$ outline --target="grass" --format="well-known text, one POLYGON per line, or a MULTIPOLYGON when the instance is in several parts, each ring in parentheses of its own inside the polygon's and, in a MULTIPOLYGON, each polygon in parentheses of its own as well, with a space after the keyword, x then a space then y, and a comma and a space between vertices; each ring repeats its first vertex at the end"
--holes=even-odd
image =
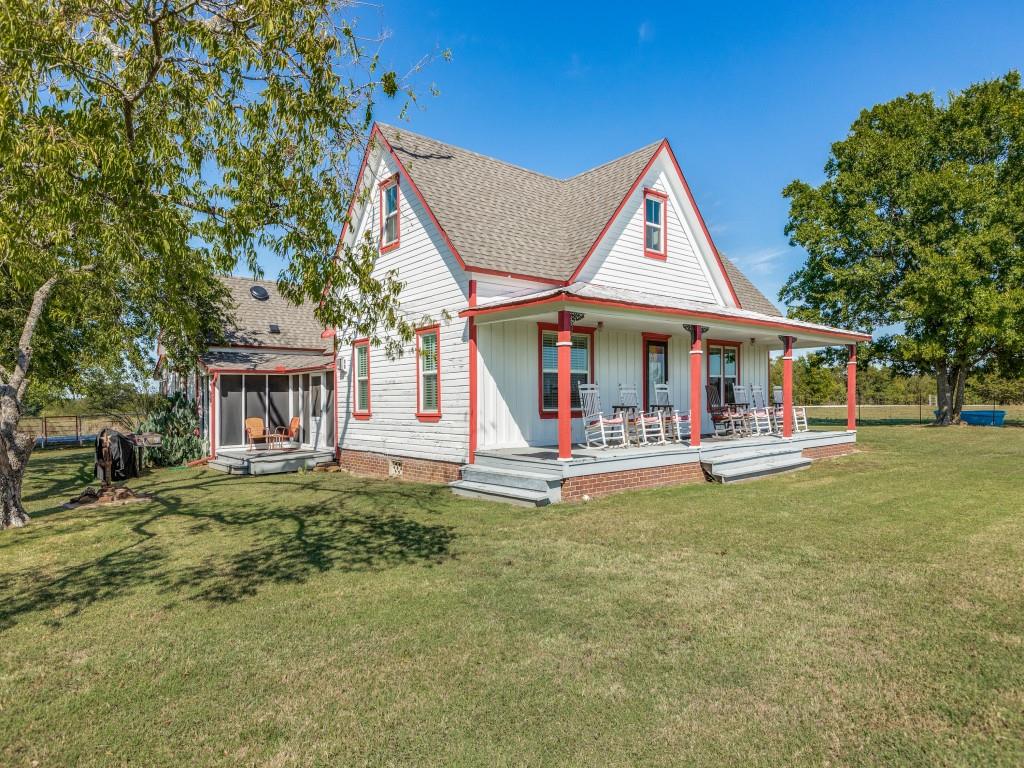
POLYGON ((44 452, 33 457, 27 491, 31 526, 0 535, 0 764, 5 766, 188 765, 1021 765, 1024 756, 1024 429, 890 427, 863 429, 859 454, 826 461, 798 474, 733 486, 694 485, 530 512, 453 498, 444 488, 317 474, 244 479, 197 470, 163 470, 133 484, 157 495, 156 503, 93 511, 63 511, 57 504, 88 480, 87 451, 44 452))

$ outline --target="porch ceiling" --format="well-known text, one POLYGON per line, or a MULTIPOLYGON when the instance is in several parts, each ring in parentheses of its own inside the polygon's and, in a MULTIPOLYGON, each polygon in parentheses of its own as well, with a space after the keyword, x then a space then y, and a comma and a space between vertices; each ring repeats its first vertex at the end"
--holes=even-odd
POLYGON ((684 326, 697 323, 709 329, 707 335, 716 339, 759 342, 773 348, 781 348, 780 334, 796 336, 795 348, 808 348, 844 344, 871 339, 867 334, 808 323, 796 320, 647 293, 583 283, 577 283, 526 295, 484 303, 460 314, 474 317, 479 324, 520 320, 535 320, 539 322, 555 322, 559 309, 580 312, 585 316, 578 325, 665 334, 681 334, 687 332, 684 326))

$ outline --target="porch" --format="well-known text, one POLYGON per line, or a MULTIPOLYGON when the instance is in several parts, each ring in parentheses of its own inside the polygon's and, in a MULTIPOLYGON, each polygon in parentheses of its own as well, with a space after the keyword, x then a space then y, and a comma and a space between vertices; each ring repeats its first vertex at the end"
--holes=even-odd
POLYGON ((619 491, 710 480, 725 483, 749 480, 776 473, 806 468, 816 458, 839 455, 854 451, 856 436, 852 431, 816 431, 798 432, 788 439, 773 434, 734 438, 706 437, 697 445, 670 443, 665 445, 620 447, 603 449, 574 444, 571 460, 560 460, 558 446, 505 448, 478 451, 473 464, 463 467, 461 479, 451 485, 459 495, 500 500, 526 506, 541 506, 562 501, 575 501, 619 491))
POLYGON ((334 452, 330 450, 319 450, 293 445, 282 448, 258 448, 253 450, 239 449, 220 449, 216 458, 208 463, 209 468, 228 474, 241 475, 261 475, 287 473, 302 470, 313 470, 316 466, 334 461, 334 452))

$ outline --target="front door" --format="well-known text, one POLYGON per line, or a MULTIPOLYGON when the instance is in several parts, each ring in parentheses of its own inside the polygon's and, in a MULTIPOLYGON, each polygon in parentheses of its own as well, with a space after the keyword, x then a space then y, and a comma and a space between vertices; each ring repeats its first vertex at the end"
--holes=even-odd
POLYGON ((310 418, 309 442, 315 450, 323 447, 325 440, 322 427, 322 376, 318 374, 310 376, 309 405, 308 411, 310 418))
POLYGON ((644 397, 644 407, 647 411, 651 404, 655 402, 655 384, 668 384, 668 341, 660 340, 646 339, 644 345, 645 386, 644 397))

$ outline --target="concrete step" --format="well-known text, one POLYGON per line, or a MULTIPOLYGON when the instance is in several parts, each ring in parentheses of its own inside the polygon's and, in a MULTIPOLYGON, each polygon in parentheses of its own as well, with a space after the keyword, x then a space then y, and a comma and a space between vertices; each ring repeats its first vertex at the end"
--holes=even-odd
POLYGON ((243 475, 249 474, 248 469, 243 465, 232 462, 226 462, 219 459, 208 461, 207 467, 216 471, 228 474, 243 475))
POLYGON ((708 470, 713 480, 722 483, 728 483, 754 479, 797 470, 805 468, 811 464, 812 460, 796 454, 792 456, 779 456, 767 458, 757 461, 750 460, 708 470))
POLYGON ((714 472, 728 468, 735 469, 743 466, 777 458, 794 457, 801 457, 801 446, 789 443, 762 446, 737 448, 727 452, 719 452, 709 455, 702 451, 701 458, 702 465, 707 471, 714 472))
POLYGON ((552 501, 549 494, 544 491, 535 490, 461 480, 450 482, 449 486, 456 495, 465 497, 507 503, 527 507, 539 507, 548 505, 552 501))
POLYGON ((562 466, 556 462, 545 459, 534 459, 521 455, 510 457, 482 452, 477 452, 473 466, 482 467, 490 467, 550 476, 560 478, 562 474, 562 466))
POLYGON ((461 467, 461 479, 470 482, 539 491, 549 493, 554 489, 560 488, 561 480, 560 476, 536 472, 517 470, 474 464, 461 467))

